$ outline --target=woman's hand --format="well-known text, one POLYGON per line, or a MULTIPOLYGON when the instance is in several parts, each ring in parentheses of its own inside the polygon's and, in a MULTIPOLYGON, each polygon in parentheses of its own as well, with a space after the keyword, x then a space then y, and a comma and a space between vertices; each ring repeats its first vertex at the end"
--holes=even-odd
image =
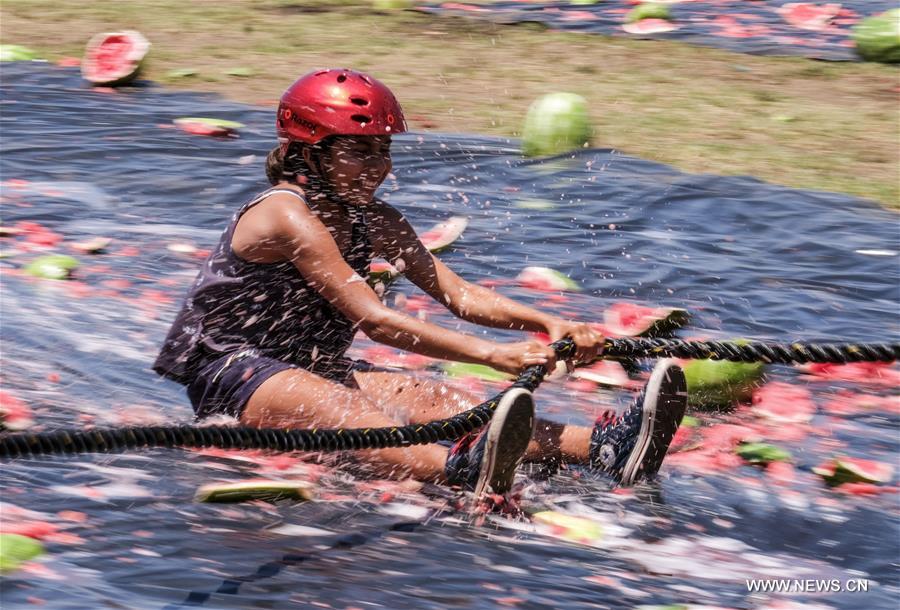
POLYGON ((556 355, 554 350, 550 347, 534 340, 512 343, 503 343, 497 344, 491 355, 489 365, 493 368, 512 374, 517 375, 530 366, 543 365, 547 371, 552 371, 556 365, 556 355))
POLYGON ((573 359, 574 363, 587 364, 597 360, 603 353, 605 338, 603 334, 593 329, 587 324, 569 321, 559 318, 554 318, 546 324, 546 332, 550 335, 551 343, 566 337, 571 337, 576 346, 576 353, 573 359))

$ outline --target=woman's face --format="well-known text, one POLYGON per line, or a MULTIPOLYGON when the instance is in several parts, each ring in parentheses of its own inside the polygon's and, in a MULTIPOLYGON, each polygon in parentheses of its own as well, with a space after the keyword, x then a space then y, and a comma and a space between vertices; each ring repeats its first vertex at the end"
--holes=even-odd
POLYGON ((390 152, 391 136, 371 136, 361 137, 337 136, 321 159, 321 167, 336 196, 345 202, 356 205, 366 205, 372 201, 376 190, 386 178, 392 167, 390 152))

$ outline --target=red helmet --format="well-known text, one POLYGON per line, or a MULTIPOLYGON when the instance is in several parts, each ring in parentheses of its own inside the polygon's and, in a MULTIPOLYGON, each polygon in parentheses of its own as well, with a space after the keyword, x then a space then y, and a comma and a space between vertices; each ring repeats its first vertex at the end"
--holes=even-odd
POLYGON ((287 89, 280 100, 276 122, 277 134, 284 150, 290 142, 296 141, 313 144, 331 135, 355 135, 364 136, 391 135, 407 131, 401 107, 391 91, 382 83, 366 74, 348 69, 330 69, 312 72, 303 76, 287 89))

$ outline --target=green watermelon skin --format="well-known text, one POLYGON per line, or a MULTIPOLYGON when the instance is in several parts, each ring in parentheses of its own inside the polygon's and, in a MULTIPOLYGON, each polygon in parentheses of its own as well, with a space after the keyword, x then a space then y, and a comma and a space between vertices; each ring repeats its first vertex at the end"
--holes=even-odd
POLYGON ((900 63, 900 9, 893 9, 865 19, 853 28, 853 37, 857 52, 864 60, 883 63, 900 63))
POLYGON ((683 366, 687 382, 689 406, 699 409, 713 409, 730 407, 736 402, 750 400, 754 388, 761 385, 764 373, 764 363, 739 363, 727 361, 707 360, 693 360, 683 366))
POLYGON ((572 93, 552 93, 544 96, 535 101, 528 110, 522 134, 522 151, 525 156, 530 157, 558 154, 581 148, 591 142, 592 130, 588 113, 588 103, 583 97, 572 93))

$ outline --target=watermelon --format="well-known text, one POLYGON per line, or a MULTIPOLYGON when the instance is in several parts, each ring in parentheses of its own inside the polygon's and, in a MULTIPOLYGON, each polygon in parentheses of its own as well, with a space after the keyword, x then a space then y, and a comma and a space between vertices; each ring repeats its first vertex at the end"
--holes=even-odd
POLYGON ((586 518, 549 510, 537 512, 531 515, 533 521, 545 527, 549 535, 582 544, 592 544, 597 542, 602 538, 603 530, 599 523, 586 518))
POLYGON ((791 461, 792 457, 790 452, 781 448, 770 444, 758 442, 753 442, 749 443, 742 443, 735 449, 735 453, 748 462, 752 464, 767 464, 773 462, 791 461))
POLYGON ((91 38, 87 45, 81 67, 83 77, 94 85, 101 86, 118 86, 127 84, 136 79, 140 72, 146 55, 151 45, 138 31, 129 30, 120 32, 100 33, 91 38))
POLYGON ((579 291, 580 287, 575 281, 560 272, 544 267, 530 266, 523 269, 516 279, 522 286, 539 290, 548 291, 579 291))
POLYGON ((0 47, 0 62, 17 61, 28 61, 38 59, 37 53, 31 49, 20 45, 2 44, 0 47))
POLYGON ((254 479, 235 483, 217 484, 210 484, 200 487, 196 493, 195 500, 202 502, 228 503, 255 500, 274 501, 284 499, 307 501, 313 499, 313 486, 305 481, 293 481, 254 479))
POLYGON ((79 265, 78 260, 70 256, 57 254, 42 256, 35 259, 24 268, 24 272, 39 278, 58 280, 68 279, 72 273, 79 265))
POLYGON ((812 471, 822 477, 829 486, 833 487, 848 483, 877 483, 882 484, 890 482, 893 476, 893 468, 890 464, 858 458, 839 457, 812 468, 812 471))
POLYGON ((457 378, 473 377, 485 381, 497 382, 511 380, 512 376, 487 366, 473 363, 453 362, 446 362, 441 364, 441 367, 447 375, 457 378))
POLYGON ((896 8, 874 16, 869 17, 860 22, 853 30, 853 37, 856 51, 864 60, 885 63, 900 63, 900 8, 896 8))
POLYGON ((384 10, 407 9, 412 8, 413 4, 412 0, 373 0, 373 7, 377 10, 384 10))
POLYGON ((817 410, 809 391, 801 387, 782 382, 773 382, 754 391, 752 399, 753 406, 752 411, 756 415, 778 424, 801 424, 809 422, 817 410))
POLYGON ((242 77, 248 77, 252 76, 256 73, 253 69, 246 67, 235 67, 224 71, 224 74, 228 76, 242 77))
POLYGON ((765 366, 761 363, 739 363, 727 361, 707 360, 694 360, 686 363, 683 367, 687 381, 689 406, 701 409, 713 409, 727 407, 751 397, 754 388, 762 383, 765 366))
POLYGON ((226 136, 234 134, 237 130, 243 128, 244 124, 234 121, 222 119, 199 117, 183 117, 174 120, 173 123, 185 132, 197 135, 220 136, 226 136))
POLYGON ((112 238, 102 237, 95 237, 84 241, 76 242, 71 244, 73 248, 79 251, 90 254, 96 254, 104 252, 111 242, 112 238))
POLYGON ((646 307, 626 302, 619 302, 612 305, 605 310, 602 330, 607 335, 615 337, 654 337, 667 336, 688 323, 690 316, 686 310, 678 308, 654 307, 646 307))
POLYGON ((588 102, 582 97, 573 93, 554 93, 542 96, 531 105, 527 113, 522 134, 522 152, 526 157, 558 154, 589 145, 592 135, 592 129, 588 113, 588 102))
POLYGON ((670 21, 663 19, 658 19, 648 18, 622 24, 622 29, 627 33, 639 35, 644 35, 664 33, 676 30, 679 27, 670 21))
POLYGON ((671 13, 669 9, 665 4, 652 3, 642 3, 627 13, 625 19, 627 23, 632 23, 647 19, 664 20, 671 20, 671 13))
POLYGON ((787 3, 776 10, 786 22, 800 29, 815 31, 821 31, 827 29, 832 21, 841 12, 841 4, 787 3))
POLYGON ((16 569, 24 562, 36 558, 44 553, 44 547, 40 542, 32 538, 16 534, 5 533, 0 535, 0 573, 12 571, 16 569))
POLYGON ((0 430, 10 430, 15 431, 25 429, 33 425, 32 413, 27 404, 18 398, 0 389, 0 430))
POLYGON ((573 377, 590 381, 605 387, 621 387, 630 386, 632 382, 629 378, 627 373, 621 363, 611 360, 601 360, 587 367, 576 369, 572 374, 573 377))
POLYGON ((430 252, 435 253, 443 251, 460 238, 468 224, 468 220, 464 217, 454 216, 446 220, 439 223, 424 233, 419 236, 420 240, 430 252))

